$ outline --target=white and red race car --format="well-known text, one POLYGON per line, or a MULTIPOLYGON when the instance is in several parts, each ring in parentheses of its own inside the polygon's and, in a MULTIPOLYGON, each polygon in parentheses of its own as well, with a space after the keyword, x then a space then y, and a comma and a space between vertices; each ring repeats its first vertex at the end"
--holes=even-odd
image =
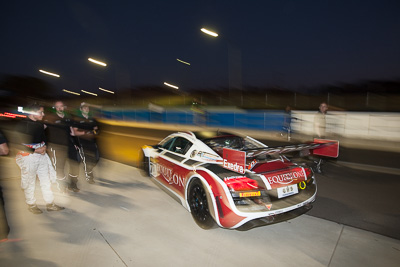
POLYGON ((147 174, 176 197, 191 214, 197 224, 204 229, 212 228, 216 224, 224 228, 244 230, 292 218, 305 212, 311 208, 316 196, 317 186, 313 171, 310 167, 299 165, 289 160, 284 154, 296 151, 307 152, 330 157, 338 157, 338 141, 316 140, 312 143, 271 148, 260 142, 250 137, 243 137, 229 133, 213 132, 178 132, 168 136, 157 145, 151 146, 143 146, 143 168, 147 174))

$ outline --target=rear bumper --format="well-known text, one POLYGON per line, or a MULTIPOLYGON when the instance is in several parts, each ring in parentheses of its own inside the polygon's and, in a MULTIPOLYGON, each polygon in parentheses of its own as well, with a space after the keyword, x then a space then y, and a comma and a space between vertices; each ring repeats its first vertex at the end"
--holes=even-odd
POLYGON ((277 223, 284 221, 290 220, 303 214, 312 209, 313 205, 309 203, 301 207, 288 212, 283 213, 269 216, 252 220, 244 224, 237 228, 235 229, 241 231, 246 231, 257 227, 269 225, 277 223))

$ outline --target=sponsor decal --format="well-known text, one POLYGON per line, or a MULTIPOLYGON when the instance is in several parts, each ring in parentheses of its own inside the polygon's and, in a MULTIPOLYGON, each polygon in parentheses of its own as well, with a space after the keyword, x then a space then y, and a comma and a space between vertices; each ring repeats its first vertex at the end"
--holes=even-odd
POLYGON ((223 167, 232 171, 237 172, 243 174, 245 173, 245 164, 246 154, 245 152, 231 149, 223 148, 223 167))
POLYGON ((171 185, 176 185, 180 187, 184 187, 185 183, 184 180, 183 176, 182 178, 179 174, 173 172, 173 169, 172 169, 160 164, 157 164, 156 167, 159 174, 161 174, 164 179, 171 185))
POLYGON ((305 179, 305 175, 303 170, 301 169, 295 169, 294 171, 287 173, 271 175, 270 176, 264 175, 267 180, 271 185, 274 184, 280 184, 284 185, 292 183, 294 181, 299 180, 303 180, 305 179))
POLYGON ((240 197, 248 197, 261 196, 261 192, 259 191, 255 192, 244 192, 239 194, 240 197))
POLYGON ((257 161, 255 158, 248 166, 249 171, 250 170, 256 165, 257 161))
POLYGON ((22 144, 25 145, 27 147, 34 149, 40 148, 45 146, 45 142, 40 142, 42 143, 36 143, 26 144, 22 144))

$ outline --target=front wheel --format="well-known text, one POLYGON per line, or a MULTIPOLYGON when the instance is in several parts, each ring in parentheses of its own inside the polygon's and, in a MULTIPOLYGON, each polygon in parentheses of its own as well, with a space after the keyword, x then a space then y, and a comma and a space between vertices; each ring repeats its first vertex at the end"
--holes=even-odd
POLYGON ((205 229, 209 229, 213 227, 215 223, 209 211, 209 209, 207 197, 207 193, 202 184, 200 180, 196 179, 190 184, 189 188, 188 201, 190 208, 192 216, 195 221, 201 228, 205 229))

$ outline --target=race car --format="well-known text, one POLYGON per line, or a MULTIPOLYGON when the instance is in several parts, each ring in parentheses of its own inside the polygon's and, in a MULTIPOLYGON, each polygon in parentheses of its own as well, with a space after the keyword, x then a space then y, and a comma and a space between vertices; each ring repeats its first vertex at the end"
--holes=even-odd
POLYGON ((313 171, 310 167, 292 162, 285 154, 294 152, 309 153, 333 157, 338 157, 338 142, 326 140, 316 140, 310 143, 272 148, 255 139, 248 136, 244 137, 229 133, 214 131, 201 131, 199 132, 179 132, 171 134, 156 145, 142 147, 143 154, 142 167, 146 174, 152 178, 175 197, 192 215, 193 219, 201 228, 206 229, 212 228, 217 225, 223 228, 245 230, 255 227, 290 219, 303 213, 311 208, 316 196, 317 186, 313 171))

